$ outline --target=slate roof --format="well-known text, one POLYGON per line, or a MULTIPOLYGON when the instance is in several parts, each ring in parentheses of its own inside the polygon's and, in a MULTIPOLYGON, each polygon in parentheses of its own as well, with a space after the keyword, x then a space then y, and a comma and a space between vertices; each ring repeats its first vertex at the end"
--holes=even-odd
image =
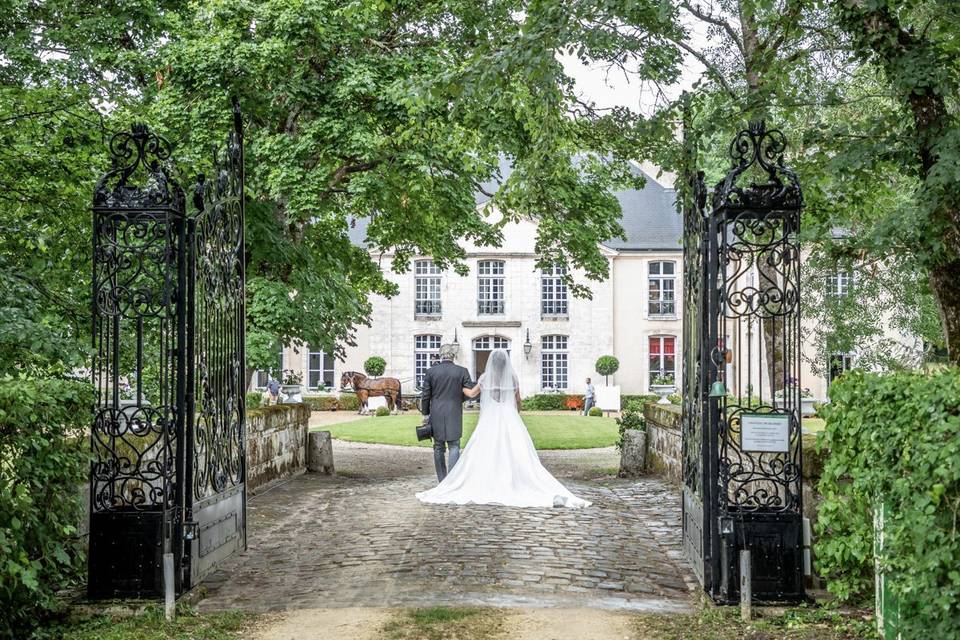
MULTIPOLYGON (((644 189, 619 191, 615 193, 622 210, 621 225, 624 229, 627 240, 611 239, 603 243, 607 247, 614 250, 627 252, 658 251, 682 251, 682 219, 675 206, 676 194, 674 190, 660 184, 651 176, 633 164, 633 172, 646 178, 644 189)), ((349 233, 352 242, 361 246, 365 244, 368 218, 358 218, 349 233)), ((507 158, 500 162, 500 181, 491 181, 483 184, 483 189, 493 194, 501 180, 506 180, 513 169, 507 158)), ((479 190, 475 196, 478 206, 491 199, 479 190)))

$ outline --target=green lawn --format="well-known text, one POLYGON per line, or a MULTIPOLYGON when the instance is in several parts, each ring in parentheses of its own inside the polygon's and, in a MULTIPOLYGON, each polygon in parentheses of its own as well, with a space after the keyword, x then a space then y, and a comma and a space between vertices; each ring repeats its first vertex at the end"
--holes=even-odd
MULTIPOLYGON (((576 449, 612 446, 618 440, 618 428, 614 419, 602 417, 586 417, 578 415, 523 415, 523 419, 536 447, 540 449, 576 449)), ((322 426, 317 429, 329 430, 334 438, 349 441, 412 446, 431 446, 431 441, 417 442, 414 428, 421 423, 419 414, 409 413, 404 415, 374 417, 352 422, 322 426)), ((477 413, 464 414, 464 445, 477 425, 477 413)))

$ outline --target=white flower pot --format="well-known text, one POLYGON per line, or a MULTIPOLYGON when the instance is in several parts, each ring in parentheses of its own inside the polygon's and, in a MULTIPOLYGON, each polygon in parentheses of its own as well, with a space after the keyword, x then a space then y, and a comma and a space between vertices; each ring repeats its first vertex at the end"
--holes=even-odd
POLYGON ((675 385, 651 385, 650 390, 660 397, 657 404, 671 404, 667 397, 676 391, 675 385))

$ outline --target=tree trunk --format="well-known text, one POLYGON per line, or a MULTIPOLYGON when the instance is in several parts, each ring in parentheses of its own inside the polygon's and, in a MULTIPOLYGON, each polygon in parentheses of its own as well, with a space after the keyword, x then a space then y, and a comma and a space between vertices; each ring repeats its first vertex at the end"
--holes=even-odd
POLYGON ((960 363, 960 259, 954 259, 946 263, 934 266, 930 272, 930 284, 937 302, 941 323, 945 336, 949 360, 954 363, 960 363))
POLYGON ((245 379, 244 392, 250 389, 252 378, 256 370, 251 367, 245 367, 245 379))
MULTIPOLYGON (((743 49, 745 78, 747 85, 747 108, 751 111, 753 119, 766 118, 768 110, 768 96, 764 94, 763 63, 760 53, 760 40, 753 6, 740 2, 738 9, 743 49)), ((767 362, 766 367, 769 380, 769 400, 778 389, 783 386, 784 368, 784 353, 776 331, 776 318, 767 318, 760 321, 760 331, 767 362)), ((782 287, 781 279, 775 268, 768 261, 769 253, 760 253, 756 265, 758 273, 758 289, 762 291, 782 287)))

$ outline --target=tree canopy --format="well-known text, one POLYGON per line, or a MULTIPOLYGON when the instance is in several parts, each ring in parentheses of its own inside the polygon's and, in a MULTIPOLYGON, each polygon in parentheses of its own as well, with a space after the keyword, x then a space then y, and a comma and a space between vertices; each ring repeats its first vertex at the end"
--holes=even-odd
MULTIPOLYGON (((607 266, 597 242, 620 234, 614 188, 639 185, 627 161, 648 160, 681 174, 693 168, 678 132, 686 109, 696 165, 714 179, 727 168, 723 150, 736 128, 761 116, 785 130, 806 195, 805 236, 813 250, 812 274, 855 264, 865 290, 884 291, 905 327, 960 358, 956 169, 957 6, 937 0, 715 0, 711 2, 455 0, 442 2, 300 0, 34 2, 9 0, 0 16, 0 137, 0 257, 5 279, 24 290, 2 310, 11 325, 31 321, 61 346, 27 352, 6 351, 18 367, 42 354, 71 363, 85 359, 89 299, 89 203, 95 177, 105 169, 107 139, 135 121, 146 121, 174 143, 179 171, 188 177, 202 170, 230 122, 229 99, 236 96, 244 112, 248 150, 248 365, 269 367, 280 343, 302 340, 317 348, 340 353, 357 325, 369 321, 371 295, 394 293, 376 258, 389 251, 396 269, 405 270, 414 255, 430 255, 440 266, 463 271, 463 238, 484 246, 497 244, 505 222, 529 217, 538 223, 537 251, 542 264, 565 262, 588 279, 568 282, 577 295, 589 295, 589 279, 605 277, 607 266), (654 88, 658 101, 652 110, 606 108, 579 94, 560 59, 607 67, 654 88), (701 64, 705 73, 684 98, 670 98, 685 61, 701 64), (495 223, 476 207, 476 195, 486 190, 504 217, 495 223), (363 219, 369 222, 366 248, 350 243, 349 229, 363 219), (497 173, 504 157, 514 165, 508 178, 497 173)), ((808 312, 834 321, 819 337, 823 351, 861 338, 868 328, 818 304, 808 312)))

